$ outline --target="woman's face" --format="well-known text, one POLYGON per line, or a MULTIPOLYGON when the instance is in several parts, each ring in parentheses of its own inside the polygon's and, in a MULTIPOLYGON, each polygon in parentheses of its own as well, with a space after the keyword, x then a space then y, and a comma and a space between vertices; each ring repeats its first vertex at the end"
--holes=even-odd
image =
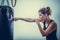
POLYGON ((44 13, 39 12, 39 17, 41 21, 42 21, 46 20, 47 16, 47 14, 42 14, 44 13))

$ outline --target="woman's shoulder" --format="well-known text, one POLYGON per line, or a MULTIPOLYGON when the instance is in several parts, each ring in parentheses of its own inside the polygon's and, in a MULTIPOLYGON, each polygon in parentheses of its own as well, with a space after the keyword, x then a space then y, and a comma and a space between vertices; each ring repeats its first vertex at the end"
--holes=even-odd
POLYGON ((51 22, 56 23, 55 20, 51 19, 50 20, 51 22))
POLYGON ((56 26, 57 28, 57 22, 56 24, 55 20, 51 19, 50 23, 51 21, 51 25, 52 24, 56 26))

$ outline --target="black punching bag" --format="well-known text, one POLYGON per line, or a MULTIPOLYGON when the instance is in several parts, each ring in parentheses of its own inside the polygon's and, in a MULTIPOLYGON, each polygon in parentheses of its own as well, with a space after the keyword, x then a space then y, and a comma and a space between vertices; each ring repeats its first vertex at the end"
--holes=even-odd
MULTIPOLYGON (((0 40, 13 40, 13 32, 10 32, 14 30, 11 30, 11 25, 14 15, 13 17, 14 14, 12 8, 8 6, 0 6, 0 40)), ((12 27, 13 27, 13 26, 12 25, 12 27)))

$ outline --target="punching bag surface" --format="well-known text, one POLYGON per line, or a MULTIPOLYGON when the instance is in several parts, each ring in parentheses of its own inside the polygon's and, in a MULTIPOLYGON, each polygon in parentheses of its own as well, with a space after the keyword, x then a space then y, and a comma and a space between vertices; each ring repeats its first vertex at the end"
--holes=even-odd
POLYGON ((11 33, 11 23, 13 19, 13 14, 14 16, 12 8, 8 6, 0 6, 0 40, 13 40, 13 33, 11 33))

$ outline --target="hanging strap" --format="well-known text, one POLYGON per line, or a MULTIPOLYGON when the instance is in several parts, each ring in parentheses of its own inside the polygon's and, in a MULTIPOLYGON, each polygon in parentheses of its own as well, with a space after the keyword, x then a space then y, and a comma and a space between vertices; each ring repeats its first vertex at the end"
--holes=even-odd
POLYGON ((17 0, 15 0, 14 4, 13 5, 13 0, 11 0, 11 3, 12 7, 15 7, 17 2, 17 0))
MULTIPOLYGON (((11 0, 11 3, 12 7, 15 7, 17 2, 17 0, 14 0, 14 3, 13 0, 11 0)), ((3 6, 5 1, 5 0, 2 0, 1 2, 1 6, 3 6)), ((10 3, 9 0, 6 0, 8 7, 9 5, 10 7, 10 3)))

